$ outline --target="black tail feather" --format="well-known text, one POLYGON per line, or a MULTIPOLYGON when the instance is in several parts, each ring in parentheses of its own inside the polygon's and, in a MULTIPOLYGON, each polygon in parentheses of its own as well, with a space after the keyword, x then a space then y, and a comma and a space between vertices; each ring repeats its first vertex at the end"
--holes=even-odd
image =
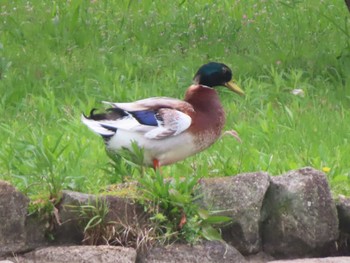
POLYGON ((96 121, 107 120, 116 120, 120 118, 124 117, 128 115, 124 110, 117 108, 109 108, 105 110, 107 111, 103 113, 99 113, 95 114, 96 108, 94 108, 90 111, 90 115, 88 116, 86 116, 83 112, 84 117, 88 119, 91 119, 96 121))

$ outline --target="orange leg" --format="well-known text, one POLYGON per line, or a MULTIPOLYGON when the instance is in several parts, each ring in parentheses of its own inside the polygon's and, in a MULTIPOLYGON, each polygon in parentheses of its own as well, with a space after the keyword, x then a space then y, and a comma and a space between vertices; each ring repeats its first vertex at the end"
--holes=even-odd
POLYGON ((182 210, 181 217, 178 227, 180 229, 182 229, 184 225, 185 225, 187 221, 186 215, 182 210))
POLYGON ((153 159, 153 167, 155 171, 159 170, 157 171, 161 172, 161 164, 160 166, 159 160, 155 159, 153 159))

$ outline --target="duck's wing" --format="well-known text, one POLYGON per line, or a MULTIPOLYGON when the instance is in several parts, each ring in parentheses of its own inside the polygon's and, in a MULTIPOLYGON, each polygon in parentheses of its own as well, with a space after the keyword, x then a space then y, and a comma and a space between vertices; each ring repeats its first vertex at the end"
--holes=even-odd
POLYGON ((192 122, 190 115, 194 113, 192 105, 184 101, 176 99, 163 97, 156 97, 128 103, 117 103, 103 102, 111 106, 105 113, 95 114, 93 109, 89 116, 82 115, 82 122, 95 132, 105 137, 113 136, 117 131, 119 129, 126 131, 143 133, 144 136, 149 139, 162 139, 171 136, 175 136, 183 132, 189 128, 192 122))

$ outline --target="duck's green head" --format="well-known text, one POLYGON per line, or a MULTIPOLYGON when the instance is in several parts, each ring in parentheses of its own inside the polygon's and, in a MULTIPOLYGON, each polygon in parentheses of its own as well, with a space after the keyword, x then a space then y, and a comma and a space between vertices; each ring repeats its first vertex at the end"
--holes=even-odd
POLYGON ((224 86, 233 91, 241 95, 244 95, 243 89, 242 91, 239 86, 232 81, 232 72, 230 68, 224 64, 215 62, 211 62, 200 67, 194 77, 194 83, 204 85, 209 87, 224 86))

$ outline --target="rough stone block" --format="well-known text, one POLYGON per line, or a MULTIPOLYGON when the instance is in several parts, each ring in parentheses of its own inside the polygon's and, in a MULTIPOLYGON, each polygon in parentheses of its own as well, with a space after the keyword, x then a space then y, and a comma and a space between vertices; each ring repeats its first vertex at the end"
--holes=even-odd
POLYGON ((325 174, 312 168, 305 168, 289 172, 280 176, 272 177, 270 186, 267 192, 263 207, 263 212, 264 220, 262 229, 263 239, 263 247, 265 252, 279 258, 318 256, 327 256, 332 249, 338 237, 338 218, 335 203, 332 198, 328 183, 325 174))
POLYGON ((225 241, 239 250, 243 254, 250 254, 259 252, 261 250, 260 221, 260 214, 265 194, 268 188, 271 179, 267 173, 259 172, 254 173, 248 173, 235 176, 205 179, 201 180, 201 193, 203 196, 201 202, 203 206, 209 210, 220 211, 219 215, 227 216, 232 218, 233 223, 226 227, 222 228, 222 234, 225 241))

